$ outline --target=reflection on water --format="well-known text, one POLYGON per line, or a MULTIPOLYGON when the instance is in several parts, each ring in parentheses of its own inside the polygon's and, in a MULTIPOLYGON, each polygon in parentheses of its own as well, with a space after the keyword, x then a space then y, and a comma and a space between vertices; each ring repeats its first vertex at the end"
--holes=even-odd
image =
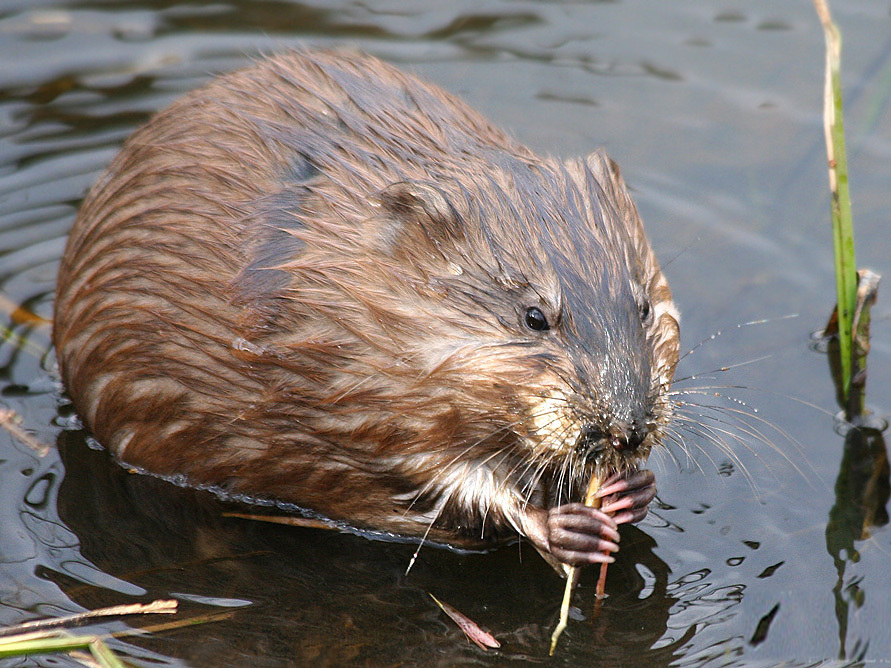
MULTIPOLYGON (((244 666, 332 665, 565 665, 742 666, 891 665, 891 641, 886 626, 891 534, 887 527, 888 490, 864 463, 884 451, 880 433, 849 432, 844 442, 832 431, 833 393, 822 358, 807 349, 808 332, 821 326, 833 298, 821 132, 822 33, 807 4, 752 0, 736 7, 707 0, 568 3, 498 0, 481 4, 438 1, 178 3, 174 0, 127 3, 9 0, 0 10, 0 284, 4 298, 48 319, 63 241, 83 193, 134 127, 175 97, 256 54, 299 44, 353 44, 409 68, 460 94, 536 150, 570 156, 604 145, 623 167, 681 306, 687 348, 721 328, 729 330, 684 359, 679 376, 698 376, 679 385, 729 397, 714 424, 740 436, 731 458, 701 434, 686 437, 692 461, 677 449, 655 453, 661 501, 643 526, 623 531, 621 558, 610 567, 604 611, 592 621, 594 573, 585 573, 571 624, 553 661, 545 659, 563 584, 532 550, 513 545, 489 554, 461 554, 425 547, 408 577, 403 574, 415 546, 226 518, 216 498, 125 471, 86 441, 56 385, 47 327, 1 310, 8 338, 0 347, 0 407, 20 415, 24 437, 0 430, 0 625, 125 602, 177 597, 188 615, 225 611, 226 620, 114 645, 140 665, 244 666), (502 641, 501 651, 483 654, 429 600, 429 591, 473 618, 502 641), (736 330, 733 325, 763 318, 772 323, 736 330), (44 457, 28 441, 48 447, 44 457)), ((891 17, 883 3, 849 0, 834 9, 845 34, 847 113, 860 259, 887 276, 891 245, 887 232, 887 184, 891 178, 891 118, 884 81, 891 70, 891 17)), ((879 405, 891 394, 889 312, 880 300, 874 313, 869 393, 879 405)), ((44 665, 75 665, 64 657, 44 665)))
POLYGON ((853 648, 848 645, 849 620, 854 613, 863 607, 865 596, 885 597, 883 592, 870 592, 864 587, 860 576, 846 577, 848 564, 860 561, 859 546, 870 547, 868 541, 872 534, 888 526, 888 503, 891 492, 889 485, 889 467, 887 449, 882 432, 868 427, 850 429, 845 436, 844 452, 835 486, 836 502, 829 514, 826 530, 826 547, 834 562, 838 575, 833 592, 835 596, 835 607, 838 624, 839 658, 863 661, 866 657, 867 647, 855 636, 853 648))
MULTIPOLYGON (((504 645, 498 661, 521 662, 542 656, 560 598, 561 582, 532 550, 509 547, 490 554, 459 554, 430 547, 422 549, 409 577, 404 572, 416 546, 373 541, 329 531, 274 526, 222 516, 226 506, 208 493, 179 488, 152 477, 132 474, 110 462, 106 452, 88 449, 79 432, 64 432, 57 444, 66 473, 56 503, 61 521, 78 536, 75 573, 67 563, 45 564, 41 574, 86 609, 113 604, 124 593, 146 600, 174 595, 182 601, 186 614, 204 613, 214 601, 244 600, 247 607, 227 620, 199 630, 200 647, 152 641, 151 645, 200 665, 256 665, 263 659, 318 661, 339 665, 359 660, 386 665, 419 665, 432 650, 439 658, 435 665, 458 665, 472 661, 478 650, 461 639, 461 633, 439 614, 427 595, 429 591, 491 628, 504 645), (349 642, 343 642, 344 629, 349 631, 349 642)), ((664 634, 671 604, 667 566, 653 554, 654 540, 634 528, 623 537, 626 559, 610 572, 610 586, 615 589, 595 627, 578 620, 570 632, 577 637, 592 636, 609 641, 609 656, 643 655, 664 634)), ((580 617, 589 617, 593 604, 593 575, 577 596, 580 617)), ((575 646, 567 655, 583 661, 589 650, 575 646)), ((666 666, 674 642, 661 651, 666 666)))

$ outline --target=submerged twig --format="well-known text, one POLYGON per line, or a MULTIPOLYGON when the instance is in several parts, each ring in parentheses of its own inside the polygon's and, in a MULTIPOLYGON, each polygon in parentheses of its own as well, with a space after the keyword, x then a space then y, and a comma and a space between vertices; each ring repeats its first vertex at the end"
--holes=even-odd
POLYGON ((29 309, 11 300, 3 294, 0 294, 0 312, 8 314, 13 323, 19 325, 25 325, 33 327, 46 327, 51 326, 52 322, 36 314, 29 309))
POLYGON ((147 614, 176 614, 178 605, 178 601, 160 599, 148 604, 130 604, 108 607, 60 617, 28 621, 17 625, 0 629, 0 637, 53 629, 64 626, 73 626, 86 624, 100 618, 147 614))
POLYGON ((15 332, 13 327, 22 326, 37 330, 48 331, 52 323, 34 313, 25 307, 14 302, 0 292, 0 313, 5 313, 9 318, 12 324, 8 327, 0 327, 0 342, 9 343, 17 349, 29 353, 39 360, 44 356, 47 350, 31 341, 27 336, 15 332))
POLYGON ((119 659, 104 641, 110 638, 124 638, 138 635, 151 634, 232 618, 232 611, 216 612, 154 625, 108 633, 88 634, 73 634, 68 632, 68 627, 112 617, 148 614, 172 614, 177 612, 177 600, 158 600, 148 604, 133 604, 109 607, 58 618, 31 621, 0 630, 0 658, 65 652, 82 662, 88 657, 77 650, 89 650, 94 660, 104 668, 126 668, 126 664, 119 659))
POLYGON ((20 426, 21 419, 19 415, 13 411, 8 409, 0 409, 0 426, 8 432, 15 438, 29 447, 41 458, 48 454, 50 448, 42 443, 20 426))
POLYGON ((604 561, 600 567, 600 571, 595 592, 595 604, 594 619, 596 619, 600 612, 602 605, 602 603, 606 596, 605 591, 607 568, 608 564, 604 561))
POLYGON ((337 530, 336 526, 322 520, 293 516, 266 515, 231 512, 226 512, 221 515, 227 517, 280 524, 305 528, 310 528, 332 530, 337 530))
POLYGON ((0 657, 9 657, 60 652, 73 652, 77 650, 88 650, 97 663, 104 668, 126 668, 125 664, 106 644, 104 640, 116 634, 86 634, 78 635, 68 633, 67 628, 92 622, 103 618, 148 614, 173 614, 177 612, 177 600, 157 600, 148 604, 134 604, 114 606, 56 618, 30 621, 0 630, 0 657))
MULTIPOLYGON (((552 634, 549 655, 553 656, 560 636, 568 624, 568 617, 572 594, 576 586, 580 569, 575 566, 567 566, 566 571, 566 580, 560 612, 559 621, 552 634)), ((599 508, 601 504, 601 499, 595 496, 602 485, 603 479, 595 473, 591 475, 583 505, 590 507, 599 508)), ((605 584, 606 563, 602 563, 601 568, 601 574, 598 583, 597 594, 599 598, 603 593, 601 579, 605 584)))

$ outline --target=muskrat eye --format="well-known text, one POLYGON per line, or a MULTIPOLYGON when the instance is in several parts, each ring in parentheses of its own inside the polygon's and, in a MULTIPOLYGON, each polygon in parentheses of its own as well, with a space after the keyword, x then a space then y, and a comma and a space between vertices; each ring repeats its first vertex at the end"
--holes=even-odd
POLYGON ((649 298, 644 298, 638 305, 641 320, 645 327, 649 327, 652 323, 652 316, 653 316, 651 304, 649 298))
POLYGON ((536 307, 530 307, 526 309, 524 320, 526 326, 535 331, 545 331, 551 328, 546 317, 540 308, 536 307))

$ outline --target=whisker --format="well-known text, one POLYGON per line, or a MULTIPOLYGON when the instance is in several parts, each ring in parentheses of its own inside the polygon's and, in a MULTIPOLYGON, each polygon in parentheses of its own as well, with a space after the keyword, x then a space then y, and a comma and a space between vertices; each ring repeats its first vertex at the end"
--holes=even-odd
POLYGON ((800 404, 805 407, 812 409, 828 417, 836 418, 838 414, 806 400, 784 393, 762 388, 755 388, 743 385, 735 385, 728 384, 724 385, 703 386, 701 385, 689 388, 681 388, 673 387, 669 394, 673 395, 705 390, 710 391, 743 390, 769 395, 800 404))
POLYGON ((684 377, 674 379, 673 384, 675 385, 693 380, 697 380, 701 378, 715 378, 710 374, 716 374, 747 366, 773 358, 772 355, 766 355, 730 365, 719 367, 708 371, 697 373, 684 377))
POLYGON ((665 432, 663 445, 666 447, 654 448, 653 452, 658 454, 666 453, 674 462, 677 468, 681 469, 681 463, 672 449, 665 444, 665 440, 678 447, 684 454, 688 462, 692 463, 699 472, 704 473, 704 470, 700 463, 693 457, 687 444, 683 438, 673 430, 665 432))
POLYGON ((409 561, 406 569, 403 575, 407 576, 415 563, 417 559, 421 549, 424 545, 431 530, 441 514, 441 509, 431 521, 428 525, 417 547, 409 561))
MULTIPOLYGON (((719 398, 738 405, 739 407, 706 403, 698 404, 684 404, 678 408, 693 407, 703 410, 722 411, 742 417, 748 418, 774 430, 784 438, 794 445, 799 452, 803 452, 803 446, 790 434, 782 428, 757 414, 758 408, 752 408, 744 401, 735 397, 713 393, 707 390, 692 390, 684 394, 705 396, 711 398, 719 398)), ((779 454, 783 454, 771 440, 759 430, 758 434, 761 441, 779 454)), ((728 421, 724 424, 732 425, 728 421)))
MULTIPOLYGON (((739 437, 731 432, 717 427, 699 422, 690 421, 690 423, 681 425, 687 432, 708 441, 717 443, 720 451, 727 455, 730 459, 740 470, 756 495, 760 498, 755 480, 748 468, 724 437, 728 437, 742 444, 747 450, 751 451, 739 437)), ((719 470, 718 466, 707 449, 696 442, 696 446, 709 461, 715 469, 719 470)))
POLYGON ((662 447, 654 448, 651 453, 651 458, 655 457, 655 464, 662 464, 663 457, 668 457, 674 465, 677 471, 683 468, 680 460, 672 447, 668 445, 675 446, 682 451, 687 461, 695 465, 700 472, 703 472, 701 465, 694 460, 684 440, 677 434, 673 432, 665 432, 663 439, 662 447))
MULTIPOLYGON (((736 462, 737 456, 727 444, 723 441, 723 437, 711 427, 700 422, 690 420, 689 424, 685 423, 683 416, 681 416, 679 428, 684 430, 691 435, 697 436, 707 441, 718 441, 722 447, 718 448, 736 462)), ((719 468, 716 461, 712 457, 710 452, 705 447, 698 443, 694 443, 698 450, 705 456, 715 469, 719 468)), ((685 451, 687 455, 700 472, 705 472, 700 463, 690 452, 686 442, 684 442, 685 451)), ((681 441, 680 434, 676 434, 677 438, 681 441)))
MULTIPOLYGON (((719 424, 737 428, 768 447, 790 465, 805 480, 809 479, 802 469, 767 436, 760 428, 740 418, 746 418, 776 431, 800 453, 804 452, 803 446, 789 433, 777 425, 753 413, 730 406, 719 406, 708 405, 700 407, 712 411, 721 411, 740 417, 739 423, 730 422, 714 416, 707 416, 719 424)), ((752 454, 760 459, 762 458, 741 440, 739 442, 752 454)), ((818 473, 809 465, 810 472, 820 479, 818 473)))
MULTIPOLYGON (((777 321, 787 320, 799 317, 799 314, 795 313, 776 317, 759 319, 741 323, 731 326, 730 330, 740 330, 746 327, 771 323, 777 321)), ((700 341, 686 352, 680 355, 679 360, 680 361, 685 359, 693 354, 706 343, 713 341, 724 335, 729 330, 723 329, 717 331, 700 341)))

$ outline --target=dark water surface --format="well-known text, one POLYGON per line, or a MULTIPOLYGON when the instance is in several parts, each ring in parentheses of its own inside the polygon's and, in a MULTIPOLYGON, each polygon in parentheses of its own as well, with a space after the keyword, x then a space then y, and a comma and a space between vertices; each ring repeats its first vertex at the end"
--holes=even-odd
MULTIPOLYGON (((31 437, 49 448, 45 456, 0 430, 0 625, 114 604, 176 597, 189 615, 231 610, 230 620, 114 643, 135 665, 244 666, 495 666, 536 664, 578 666, 891 666, 891 540, 881 482, 870 534, 849 496, 866 484, 839 470, 858 459, 833 428, 834 395, 824 356, 810 349, 809 333, 821 327, 834 299, 821 117, 823 37, 809 1, 754 0, 582 2, 370 0, 366 2, 50 2, 6 0, 0 4, 0 278, 3 297, 50 319, 57 265, 79 201, 128 133, 175 97, 258 53, 299 45, 358 45, 458 93, 534 149, 567 157, 604 146, 623 167, 682 310, 685 349, 723 329, 681 363, 679 389, 725 387, 678 395, 683 402, 721 402, 721 412, 684 408, 685 416, 708 421, 713 432, 684 432, 691 459, 676 445, 654 457, 661 499, 643 525, 624 531, 619 559, 609 572, 608 597, 600 617, 592 622, 594 572, 587 573, 576 599, 579 610, 553 660, 545 654, 563 584, 528 546, 466 556, 426 547, 409 576, 403 575, 414 546, 224 518, 214 498, 125 471, 85 440, 55 382, 47 328, 3 322, 18 340, 0 345, 0 407, 17 412, 31 437), (429 591, 492 630, 503 648, 486 654, 469 643, 429 599, 429 591), (733 458, 717 444, 716 432, 733 431, 733 458), (742 364, 729 372, 703 373, 719 367, 742 364)), ((891 275, 891 238, 887 210, 891 180, 891 20, 888 1, 836 0, 833 7, 844 34, 847 125, 860 265, 891 275)), ((876 310, 868 392, 878 414, 891 410, 891 330, 887 294, 876 310)), ((68 657, 35 659, 26 665, 75 665, 68 657)))

